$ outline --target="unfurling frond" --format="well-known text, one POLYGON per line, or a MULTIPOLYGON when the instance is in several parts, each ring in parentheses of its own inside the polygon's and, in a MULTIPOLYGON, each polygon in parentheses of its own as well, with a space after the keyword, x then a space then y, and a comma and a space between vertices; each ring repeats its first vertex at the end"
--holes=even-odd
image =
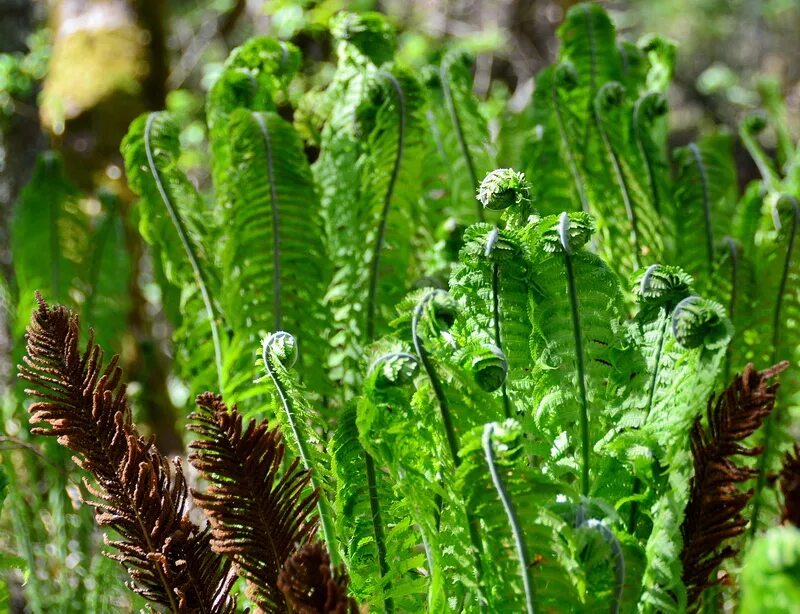
POLYGON ((739 375, 715 402, 710 398, 707 411, 708 431, 703 428, 700 416, 695 420, 691 435, 695 472, 691 485, 691 493, 682 528, 684 543, 682 554, 683 578, 687 588, 689 604, 696 604, 704 590, 719 581, 710 577, 719 564, 736 553, 735 547, 729 544, 721 548, 723 542, 743 533, 747 522, 742 513, 752 495, 752 491, 742 492, 737 485, 754 477, 757 471, 734 462, 732 457, 739 455, 757 456, 762 449, 745 447, 742 442, 757 430, 772 411, 778 385, 769 381, 789 366, 784 361, 760 373, 750 365, 739 375))
POLYGON ((233 612, 235 604, 229 593, 232 577, 228 572, 230 565, 210 549, 208 532, 190 521, 187 508, 188 490, 179 462, 172 466, 150 442, 142 438, 133 424, 120 368, 116 355, 104 368, 102 350, 90 339, 84 354, 78 350, 79 318, 61 305, 50 308, 38 294, 39 309, 34 312, 27 334, 27 354, 20 368, 20 377, 34 385, 27 393, 37 400, 29 409, 32 423, 47 423, 50 427, 35 427, 33 433, 58 437, 58 442, 76 453, 78 464, 94 476, 97 486, 86 484, 93 497, 86 502, 95 508, 97 524, 109 527, 119 534, 119 538, 109 543, 119 552, 111 557, 124 564, 133 582, 133 589, 148 600, 173 612, 233 612))
POLYGON ((502 210, 515 205, 524 207, 530 204, 530 192, 524 174, 511 169, 496 169, 485 176, 478 189, 477 198, 484 207, 493 210, 502 210))
POLYGON ((354 600, 348 596, 347 589, 349 579, 343 569, 335 569, 331 566, 330 557, 323 544, 318 542, 304 544, 286 562, 278 578, 278 584, 293 612, 300 614, 355 614, 359 611, 354 600))
POLYGON ((310 518, 318 496, 317 491, 307 493, 310 480, 310 472, 299 469, 297 459, 281 472, 285 449, 279 430, 270 428, 266 422, 251 421, 245 426, 236 406, 229 410, 220 396, 205 392, 197 398, 198 411, 193 414, 190 429, 203 437, 193 443, 189 460, 211 484, 205 492, 192 491, 194 498, 210 519, 212 527, 211 548, 231 559, 249 585, 251 595, 264 612, 285 612, 289 611, 278 585, 278 576, 283 566, 301 542, 307 541, 316 531, 316 522, 310 518))

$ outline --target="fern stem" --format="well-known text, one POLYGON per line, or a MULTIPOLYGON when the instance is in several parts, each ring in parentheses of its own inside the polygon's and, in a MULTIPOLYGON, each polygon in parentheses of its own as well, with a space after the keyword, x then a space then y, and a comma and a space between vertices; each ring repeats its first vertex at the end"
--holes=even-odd
MULTIPOLYGON (((270 188, 273 253, 273 265, 272 269, 273 285, 273 330, 282 330, 282 286, 281 282, 280 219, 274 170, 272 143, 267 126, 261 114, 253 112, 251 114, 260 129, 265 145, 267 161, 267 169, 270 188)), ((284 56, 286 52, 284 47, 284 56)))
POLYGON ((495 462, 495 453, 492 443, 492 437, 495 426, 494 422, 484 425, 482 444, 485 457, 492 481, 503 506, 512 532, 519 561, 520 573, 525 594, 527 614, 534 614, 535 610, 534 602, 535 598, 531 568, 522 529, 519 523, 515 509, 495 462))
POLYGON ((387 190, 385 194, 374 245, 372 255, 368 289, 366 316, 366 334, 369 341, 373 341, 375 336, 375 315, 377 307, 376 294, 381 252, 383 248, 390 207, 404 152, 405 135, 407 118, 405 100, 402 89, 396 78, 386 71, 381 71, 381 76, 386 77, 395 92, 397 101, 398 123, 397 150, 387 190))
POLYGON ((147 160, 158 191, 178 234, 181 243, 186 253, 202 298, 211 330, 212 340, 214 346, 215 360, 220 393, 224 395, 222 352, 215 308, 211 299, 206 278, 182 220, 167 193, 162 181, 161 174, 155 162, 151 141, 151 132, 157 113, 151 113, 148 117, 144 133, 144 143, 147 160))
MULTIPOLYGON (((738 252, 737 247, 734 241, 730 236, 726 236, 725 241, 730 253, 731 263, 731 291, 728 309, 728 315, 732 323, 735 322, 736 308, 738 291, 737 287, 738 277, 738 252)), ((726 349, 725 360, 723 374, 723 382, 727 385, 730 381, 730 377, 733 343, 730 343, 726 349)))
MULTIPOLYGON (((473 192, 477 189, 479 184, 475 167, 474 162, 464 135, 462 124, 454 101, 448 76, 443 63, 440 67, 440 77, 443 89, 446 105, 453 124, 462 154, 465 160, 471 183, 471 188, 473 192)), ((485 221, 484 213, 482 205, 476 201, 477 205, 478 220, 481 222, 485 221)))
POLYGON ((447 398, 440 380, 432 363, 429 355, 420 338, 418 329, 420 320, 427 305, 442 290, 430 290, 417 305, 412 315, 412 336, 414 347, 417 353, 429 379, 440 410, 451 457, 456 468, 460 463, 458 452, 459 446, 453 425, 447 398))
POLYGON ((709 193, 708 179, 705 167, 699 147, 694 143, 690 143, 688 146, 697 167, 702 189, 703 199, 703 205, 706 235, 706 246, 709 274, 713 273, 713 267, 714 253, 713 249, 714 242, 709 193))
MULTIPOLYGON (((381 578, 387 578, 389 571, 386 556, 385 536, 383 526, 377 489, 377 484, 374 461, 371 455, 364 449, 368 488, 368 492, 373 530, 375 539, 381 578)), ((384 610, 391 614, 394 610, 393 598, 384 596, 384 610)), ((391 585, 387 583, 384 592, 389 589, 391 585)))
MULTIPOLYGON (((660 331, 657 351, 655 357, 655 363, 653 372, 648 391, 648 397, 645 414, 642 423, 643 427, 646 423, 652 410, 654 397, 657 386, 662 353, 670 321, 669 315, 665 313, 664 317, 664 321, 660 331)), ((631 504, 628 526, 628 532, 634 534, 635 532, 638 513, 638 502, 634 500, 631 504)), ((642 483, 639 477, 635 477, 633 484, 633 494, 636 495, 640 493, 642 483)))
POLYGON ((779 184, 780 180, 769 159, 760 144, 756 139, 752 131, 747 127, 745 119, 739 131, 740 137, 745 148, 748 152, 755 163, 765 185, 768 190, 774 189, 779 184))
POLYGON ((633 122, 634 136, 637 146, 645 164, 649 184, 651 188, 653 199, 653 206, 656 213, 660 215, 661 209, 661 205, 660 196, 655 176, 654 165, 644 145, 641 112, 641 107, 646 101, 660 95, 655 92, 649 92, 638 99, 634 105, 633 116, 633 122))
MULTIPOLYGON (((495 339, 495 344, 502 352, 503 348, 501 338, 500 320, 499 299, 499 264, 494 262, 492 273, 492 292, 493 314, 493 319, 495 339)), ((504 379, 501 388, 505 417, 510 419, 511 413, 510 402, 508 396, 506 379, 504 379)))
POLYGON ((567 132, 561 109, 555 78, 552 81, 551 94, 552 102, 560 137, 566 153, 568 167, 577 191, 582 210, 586 213, 590 213, 590 209, 583 183, 567 132))
POLYGON ((610 82, 603 87, 594 100, 593 109, 593 116, 604 146, 611 162, 615 179, 620 191, 628 220, 631 227, 630 236, 634 250, 633 254, 635 267, 639 268, 641 264, 640 258, 641 248, 639 241, 638 220, 629 192, 626 180, 616 152, 611 143, 601 117, 601 111, 599 107, 599 98, 603 90, 615 82, 610 82))
MULTIPOLYGON (((375 337, 377 301, 377 288, 381 254, 384 246, 386 230, 390 208, 404 152, 406 125, 407 121, 405 99, 402 89, 397 79, 388 71, 381 71, 380 75, 389 81, 396 96, 398 120, 397 149, 388 185, 384 198, 371 258, 366 311, 366 338, 371 342, 375 337)), ((381 575, 385 579, 389 571, 386 559, 386 546, 375 472, 374 461, 369 453, 364 450, 372 524, 381 575)), ((390 613, 394 611, 393 599, 384 597, 384 610, 390 613)))
POLYGON ((336 540, 332 513, 326 492, 315 477, 309 460, 310 456, 306 442, 301 435, 297 422, 291 397, 287 392, 272 362, 271 351, 271 341, 277 333, 274 333, 264 341, 264 362, 267 373, 272 381, 293 434, 303 466, 307 470, 311 471, 311 483, 313 488, 321 490, 317 504, 317 508, 320 518, 324 538, 329 550, 332 565, 338 565, 341 561, 336 540))
POLYGON ((560 216, 559 229, 563 250, 568 294, 570 303, 573 332, 576 354, 577 381, 581 403, 580 420, 582 465, 581 480, 581 491, 584 496, 588 496, 590 488, 590 448, 588 402, 585 379, 585 368, 580 315, 568 234, 570 219, 568 213, 564 212, 560 216))
MULTIPOLYGON (((414 347, 427 374, 439 406, 449 450, 453 464, 456 469, 460 466, 459 448, 458 439, 454 429, 446 395, 438 375, 427 351, 424 347, 419 334, 419 322, 428 303, 439 293, 445 293, 441 290, 431 290, 425 294, 416 306, 413 313, 411 329, 414 347)), ((469 527, 470 538, 476 557, 476 575, 479 586, 483 575, 481 569, 482 547, 477 522, 472 513, 465 509, 464 511, 469 527)), ((479 607, 481 611, 486 611, 482 589, 478 588, 478 594, 479 607)), ((442 498, 438 497, 437 508, 441 509, 442 498)))
MULTIPOLYGON (((792 224, 788 239, 787 251, 782 272, 774 311, 771 364, 776 364, 778 360, 778 345, 780 340, 782 308, 788 280, 789 272, 792 262, 792 256, 800 219, 800 206, 795 198, 786 195, 786 197, 792 208, 792 224)), ((761 455, 759 456, 757 482, 754 492, 754 503, 751 517, 750 538, 754 537, 758 529, 758 523, 762 506, 762 493, 765 488, 768 475, 769 456, 772 452, 775 423, 780 417, 780 406, 776 406, 775 411, 764 420, 764 435, 761 455)), ((776 217, 779 212, 775 211, 776 217)))

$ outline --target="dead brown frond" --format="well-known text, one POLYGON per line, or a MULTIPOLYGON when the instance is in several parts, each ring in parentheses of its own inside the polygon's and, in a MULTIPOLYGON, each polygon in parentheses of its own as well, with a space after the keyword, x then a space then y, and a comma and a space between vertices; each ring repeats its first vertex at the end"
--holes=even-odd
POLYGON ((780 487, 783 497, 783 509, 782 520, 795 526, 800 528, 800 444, 795 444, 793 453, 789 451, 785 456, 780 476, 780 487))
POLYGON ((782 362, 762 372, 756 371, 750 363, 714 403, 713 397, 709 399, 707 412, 708 432, 703 428, 700 416, 696 420, 691 431, 691 443, 695 472, 682 530, 684 544, 682 553, 683 579, 687 588, 689 604, 696 605, 703 591, 719 582, 719 578, 711 575, 721 562, 735 554, 736 550, 730 544, 720 548, 725 541, 742 534, 748 521, 741 514, 752 495, 752 491, 741 491, 738 485, 757 475, 755 470, 736 464, 732 458, 738 455, 755 456, 761 453, 761 448, 748 448, 741 443, 758 429, 774 408, 777 383, 769 383, 771 379, 788 367, 788 363, 782 362))
POLYGON ((354 614, 358 612, 356 602, 348 596, 347 586, 349 579, 343 570, 335 570, 331 568, 329 554, 322 543, 315 542, 306 544, 292 555, 286 562, 279 576, 278 585, 285 596, 293 611, 299 614, 354 614))
POLYGON ((211 521, 214 550, 231 558, 241 575, 247 579, 251 598, 266 612, 289 612, 283 595, 278 588, 278 576, 286 561, 298 547, 312 537, 316 529, 316 522, 310 516, 317 502, 318 492, 303 495, 308 489, 311 473, 299 469, 297 459, 281 474, 281 467, 285 450, 278 428, 270 430, 267 423, 251 421, 244 428, 242 418, 235 407, 229 410, 219 396, 206 393, 197 398, 198 411, 191 416, 192 424, 190 428, 202 437, 192 444, 190 461, 211 484, 206 492, 193 492, 194 497, 211 521))
POLYGON ((75 452, 78 465, 93 475, 97 485, 86 484, 93 497, 86 502, 95 508, 97 522, 116 531, 121 538, 109 543, 118 551, 113 557, 125 566, 133 581, 132 588, 147 599, 171 612, 227 613, 234 611, 235 604, 229 593, 233 577, 226 562, 209 547, 210 534, 190 521, 187 512, 187 487, 179 462, 172 466, 149 441, 144 440, 133 425, 117 355, 103 368, 102 352, 91 335, 84 354, 78 350, 79 318, 61 305, 50 309, 38 294, 39 309, 34 312, 27 334, 27 352, 18 374, 34 386, 26 393, 37 400, 29 409, 32 423, 50 425, 33 429, 33 433, 57 437, 58 442, 75 452))

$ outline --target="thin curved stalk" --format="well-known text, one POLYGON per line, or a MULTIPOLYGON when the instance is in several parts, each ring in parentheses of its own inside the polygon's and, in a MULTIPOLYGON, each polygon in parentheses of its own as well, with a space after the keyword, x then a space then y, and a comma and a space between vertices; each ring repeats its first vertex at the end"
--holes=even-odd
POLYGON ((780 178, 774 169, 770 160, 757 140, 751 130, 747 128, 746 124, 743 124, 739 131, 740 137, 745 148, 748 152, 756 165, 767 189, 774 189, 780 183, 780 178))
MULTIPOLYGON (((428 353, 422 343, 418 329, 420 320, 428 303, 443 290, 432 290, 426 293, 414 309, 411 327, 413 344, 430 382, 439 406, 449 450, 453 464, 456 469, 460 466, 459 448, 458 439, 454 429, 446 395, 437 373, 428 353)), ((483 575, 481 569, 482 549, 477 520, 470 511, 465 509, 465 513, 469 527, 470 540, 476 556, 476 575, 479 587, 483 575)), ((486 610, 482 589, 478 588, 478 595, 479 608, 482 612, 486 610)), ((437 526, 439 522, 442 500, 438 496, 437 507, 440 511, 437 515, 437 526)))
MULTIPOLYGON (((728 308, 728 314, 731 322, 735 322, 737 298, 738 298, 738 290, 737 286, 738 280, 738 268, 739 266, 737 246, 731 237, 726 236, 725 241, 730 253, 731 263, 731 293, 728 308)), ((723 382, 729 383, 730 379, 732 348, 733 344, 731 342, 726 349, 723 382)))
MULTIPOLYGON (((375 339, 375 325, 377 305, 377 288, 381 254, 384 246, 386 229, 391 204, 404 153, 407 116, 405 97, 398 81, 390 72, 382 71, 379 74, 389 82, 396 96, 398 119, 397 150, 380 215, 372 254, 368 285, 366 313, 366 335, 369 342, 375 339)), ((388 574, 388 569, 384 531, 377 488, 374 460, 368 452, 364 450, 372 524, 381 575, 384 579, 388 574)), ((392 598, 384 598, 384 609, 390 613, 394 611, 392 598)))
POLYGON ((707 175, 700 150, 696 143, 690 143, 688 146, 697 167, 701 183, 703 198, 703 204, 706 238, 706 247, 708 262, 709 273, 713 273, 714 249, 714 242, 709 193, 708 180, 707 175))
MULTIPOLYGON (((267 170, 270 187, 271 211, 273 246, 273 268, 272 272, 273 280, 273 330, 282 330, 282 299, 280 243, 280 218, 274 171, 272 143, 266 123, 261 115, 257 113, 251 113, 261 132, 265 144, 267 159, 267 170)), ((287 53, 284 47, 284 55, 287 53)))
POLYGON ((458 452, 459 447, 453 424, 448 401, 441 382, 431 361, 428 353, 421 341, 418 329, 420 320, 427 305, 442 290, 432 290, 426 293, 413 312, 411 330, 414 347, 426 372, 439 406, 449 450, 455 466, 458 467, 460 463, 458 452))
MULTIPOLYGON (((787 197, 792 206, 792 224, 788 239, 787 251, 782 272, 773 318, 773 328, 771 364, 776 364, 778 360, 778 344, 780 340, 782 310, 788 279, 789 272, 792 262, 792 254, 797 235, 798 227, 800 220, 800 206, 795 198, 787 197)), ((768 416, 764 423, 764 436, 760 458, 759 456, 757 482, 754 492, 754 503, 751 517, 750 538, 754 537, 758 529, 758 523, 762 506, 761 499, 768 477, 768 463, 773 445, 772 439, 774 434, 775 423, 780 417, 780 409, 778 405, 773 414, 768 416)))
MULTIPOLYGON (((492 291, 493 313, 495 344, 502 351, 502 345, 500 325, 499 298, 499 264, 494 262, 492 274, 492 291)), ((501 388, 505 417, 510 419, 511 415, 510 401, 508 396, 506 379, 504 379, 501 388)))
POLYGON ((381 71, 381 75, 388 80, 395 92, 398 110, 398 125, 397 150, 388 186, 384 198, 374 245, 372 255, 368 289, 366 316, 366 334, 369 341, 375 340, 375 314, 377 306, 376 296, 380 259, 385 239, 385 235, 390 207, 404 152, 406 126, 407 120, 405 98, 399 83, 395 77, 387 72, 381 71))
MULTIPOLYGON (((661 357, 670 322, 670 318, 665 313, 664 322, 660 331, 654 369, 648 390, 648 396, 645 414, 643 421, 643 425, 646 423, 652 410, 654 397, 657 386, 660 367, 661 357)), ((631 506, 628 523, 628 532, 634 535, 638 516, 638 502, 633 500, 631 506)), ((642 482, 637 476, 633 483, 633 494, 636 495, 640 493, 642 482)))
POLYGON ((530 564, 522 529, 517 518, 516 511, 495 462, 495 452, 493 447, 492 440, 495 424, 491 423, 484 425, 482 440, 484 456, 488 466, 492 481, 506 513, 509 525, 512 532, 520 568, 520 574, 523 584, 526 603, 526 610, 528 614, 535 614, 535 601, 534 588, 530 564))
MULTIPOLYGON (((475 167, 474 162, 464 135, 462 124, 456 107, 453 98, 449 80, 444 65, 440 65, 440 78, 447 108, 452 121, 461 150, 466 163, 473 191, 477 189, 479 184, 475 167)), ((481 223, 485 220, 483 208, 478 201, 477 206, 478 219, 481 223)))
POLYGON ((319 482, 315 477, 309 459, 310 457, 306 442, 301 435, 297 422, 292 401, 279 377, 271 358, 270 353, 269 343, 265 342, 264 362, 266 371, 272 381, 297 445, 301 461, 305 469, 311 471, 311 482, 313 489, 320 489, 320 496, 317 503, 317 508, 320 518, 324 538, 329 550, 332 565, 338 565, 341 561, 335 536, 333 516, 327 497, 319 482))
MULTIPOLYGON (((376 542, 376 548, 378 556, 378 560, 381 577, 385 579, 388 575, 389 571, 386 552, 385 537, 383 526, 377 489, 377 484, 374 461, 371 455, 364 449, 365 464, 368 486, 368 493, 373 531, 376 542)), ((384 610, 391 614, 394 610, 394 606, 392 598, 384 596, 384 610)), ((392 586, 387 583, 386 588, 388 590, 392 586)))
POLYGON ((562 113, 555 78, 552 78, 551 98, 559 133, 567 158, 567 164, 578 194, 581 205, 581 209, 586 213, 590 213, 590 209, 588 200, 578 166, 570 143, 562 113))
POLYGON ((147 161, 158 191, 177 232, 180 241, 186 253, 202 298, 211 330, 212 340, 214 346, 215 360, 220 393, 224 395, 224 385, 222 352, 217 322, 217 315, 210 294, 205 274, 193 247, 182 219, 167 193, 162 180, 160 171, 155 163, 151 141, 151 133, 156 114, 149 114, 144 132, 144 142, 147 161))
MULTIPOLYGON (((492 267, 492 301, 493 323, 495 341, 495 345, 502 351, 503 350, 501 334, 499 300, 500 293, 499 288, 499 263, 495 262, 492 267)), ((510 419, 511 413, 510 402, 508 396, 506 379, 504 379, 501 388, 505 417, 510 419)), ((499 232, 496 226, 490 233, 484 253, 486 257, 490 256, 494 248, 499 232)))
POLYGON ((640 256, 641 248, 639 243, 638 220, 629 192, 628 186, 617 155, 609 140, 608 135, 602 120, 597 97, 595 97, 593 107, 593 115, 604 146, 611 162, 615 179, 621 193, 626 212, 627 217, 631 227, 630 236, 634 249, 633 255, 635 267, 638 268, 641 266, 640 256))
POLYGON ((644 132, 641 125, 641 108, 645 101, 660 95, 654 92, 651 92, 639 98, 634 104, 633 117, 633 121, 634 137, 641 156, 644 160, 648 179, 651 188, 654 210, 659 215, 661 211, 661 202, 658 188, 655 177, 655 172, 653 163, 644 145, 643 136, 644 132))
POLYGON ((568 235, 569 225, 569 214, 562 212, 559 224, 559 229, 563 251, 568 295, 570 303, 573 334, 576 352, 576 366, 578 378, 578 385, 581 407, 580 418, 582 466, 581 477, 581 491, 584 496, 588 496, 590 488, 590 442, 589 431, 588 398, 586 388, 583 343, 581 331, 581 322, 576 288, 568 235))

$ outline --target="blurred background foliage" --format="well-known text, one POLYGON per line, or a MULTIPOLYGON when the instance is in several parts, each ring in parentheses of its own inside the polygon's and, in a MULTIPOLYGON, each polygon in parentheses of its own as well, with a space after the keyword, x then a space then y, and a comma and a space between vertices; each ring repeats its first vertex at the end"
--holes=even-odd
MULTIPOLYGON (((327 23, 338 10, 378 10, 389 15, 398 30, 399 60, 417 70, 437 61, 445 49, 458 46, 476 54, 474 89, 491 124, 502 112, 523 110, 532 95, 534 75, 556 57, 555 31, 572 2, 528 0, 206 0, 0 0, 0 406, 4 428, 0 438, 0 501, 5 500, 0 520, 0 608, 16 612, 103 612, 140 607, 124 589, 117 566, 98 554, 104 547, 87 508, 76 504, 83 485, 75 482, 70 460, 53 441, 31 440, 13 368, 21 354, 24 326, 33 303, 32 290, 39 287, 49 300, 70 303, 104 332, 103 345, 121 354, 129 379, 136 417, 167 452, 182 452, 181 422, 189 390, 169 373, 173 350, 170 339, 179 296, 162 289, 159 259, 149 254, 137 230, 136 211, 124 178, 118 145, 131 120, 144 110, 168 108, 181 124, 182 166, 201 189, 209 184, 207 138, 203 101, 230 50, 254 34, 267 34, 291 41, 301 49, 304 64, 288 95, 295 104, 306 91, 329 83, 335 60, 327 23), (14 267, 14 249, 40 249, 42 266, 27 271, 14 267), (88 230, 69 245, 59 245, 52 225, 72 223, 88 230), (96 304, 103 283, 126 287, 122 303, 96 304), (35 173, 48 174, 49 192, 42 198, 24 187, 35 173), (28 215, 15 214, 16 204, 35 198, 52 206, 28 215), (60 283, 69 270, 81 283, 60 283)), ((800 0, 631 0, 606 3, 623 37, 634 41, 645 32, 657 32, 678 42, 677 72, 669 94, 673 145, 681 145, 718 126, 734 127, 746 113, 785 97, 789 130, 796 135, 800 117, 800 58, 796 38, 800 28, 800 0)), ((738 156, 740 184, 745 185, 757 172, 744 153, 738 156)), ((769 151, 777 148, 776 138, 767 132, 763 142, 769 151)))

